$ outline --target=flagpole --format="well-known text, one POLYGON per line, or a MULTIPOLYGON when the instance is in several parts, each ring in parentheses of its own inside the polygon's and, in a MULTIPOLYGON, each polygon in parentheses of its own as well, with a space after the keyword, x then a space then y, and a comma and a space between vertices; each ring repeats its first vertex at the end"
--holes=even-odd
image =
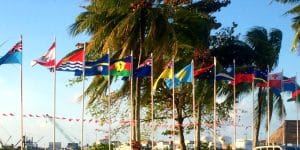
POLYGON ((269 79, 269 66, 267 67, 268 71, 267 82, 268 80, 267 85, 267 100, 268 98, 267 103, 267 108, 268 106, 267 111, 267 116, 268 114, 267 119, 267 146, 269 146, 270 140, 270 94, 269 79))
POLYGON ((20 82, 21 86, 20 95, 21 115, 20 117, 21 121, 21 150, 25 149, 24 148, 25 139, 23 137, 24 132, 23 129, 23 123, 24 125, 23 118, 23 110, 24 112, 23 107, 23 64, 22 66, 23 62, 23 48, 22 35, 20 36, 21 40, 22 50, 21 54, 21 58, 20 73, 20 82))
MULTIPOLYGON (((285 120, 284 111, 284 101, 282 101, 282 105, 281 109, 282 113, 282 123, 284 129, 285 120)), ((283 132, 282 143, 284 146, 285 144, 285 132, 283 132)), ((281 91, 284 91, 283 83, 281 79, 281 91)), ((283 75, 283 71, 282 69, 282 73, 283 75)))
POLYGON ((55 43, 54 59, 55 58, 54 72, 54 76, 53 87, 54 88, 53 91, 53 117, 54 115, 53 120, 53 150, 55 150, 56 134, 55 129, 56 131, 56 47, 57 49, 56 45, 57 47, 56 42, 56 36, 54 41, 55 43))
POLYGON ((86 46, 86 42, 84 43, 83 52, 83 58, 82 73, 82 112, 81 116, 82 114, 81 129, 81 150, 85 149, 83 148, 84 144, 84 120, 85 104, 85 92, 84 94, 85 86, 85 80, 84 82, 85 78, 85 58, 86 46))
POLYGON ((172 145, 173 143, 172 147, 173 145, 173 150, 175 150, 176 146, 175 145, 175 87, 174 83, 175 85, 174 80, 174 56, 173 56, 171 64, 172 66, 172 71, 171 69, 172 73, 172 101, 173 105, 172 103, 173 107, 173 131, 172 133, 173 137, 173 141, 172 145))
POLYGON ((153 55, 152 52, 150 58, 151 56, 151 122, 152 120, 151 125, 151 131, 152 135, 151 144, 151 149, 153 149, 154 145, 154 99, 153 84, 153 55))
MULTIPOLYGON (((130 149, 133 149, 132 140, 133 142, 133 134, 136 134, 132 132, 134 131, 133 128, 133 123, 135 126, 135 121, 137 120, 133 119, 134 114, 133 116, 133 112, 134 113, 132 109, 133 109, 134 105, 133 104, 133 75, 132 77, 133 71, 133 53, 132 50, 130 54, 131 56, 131 60, 130 75, 130 104, 131 108, 130 119, 130 149)), ((135 139, 134 140, 135 142, 135 139)))
MULTIPOLYGON (((108 136, 109 140, 108 138, 109 142, 109 150, 111 150, 111 104, 110 89, 110 67, 108 69, 108 98, 107 96, 108 100, 108 109, 109 121, 109 125, 108 123, 109 127, 109 134, 108 136)), ((108 65, 110 66, 110 56, 108 58, 108 65)), ((108 55, 110 55, 110 50, 108 48, 108 55)))
MULTIPOLYGON (((298 105, 298 94, 296 91, 296 102, 295 100, 296 104, 296 108, 297 112, 295 113, 297 113, 296 118, 297 116, 297 122, 296 120, 297 129, 296 127, 297 131, 297 149, 299 145, 299 134, 298 119, 298 108, 299 110, 298 105)), ((295 81, 295 89, 297 92, 297 74, 296 72, 295 81)))
POLYGON ((213 146, 214 150, 216 150, 216 57, 214 57, 214 106, 213 110, 214 111, 213 113, 214 117, 213 126, 214 124, 213 131, 213 141, 214 139, 213 146))
POLYGON ((255 147, 254 142, 254 137, 255 139, 254 134, 254 120, 255 122, 254 117, 255 119, 254 110, 255 109, 254 102, 254 79, 252 82, 252 149, 256 148, 255 147))
POLYGON ((233 84, 234 82, 233 89, 233 97, 234 103, 233 101, 234 109, 234 147, 233 149, 235 150, 236 148, 236 92, 235 77, 235 58, 233 61, 233 69, 234 67, 233 71, 234 75, 233 84))
POLYGON ((195 109, 196 111, 195 104, 196 106, 195 101, 195 90, 194 75, 194 62, 192 59, 191 66, 192 70, 191 68, 192 86, 192 94, 193 112, 194 128, 194 149, 196 150, 197 146, 196 148, 196 142, 195 144, 196 140, 196 126, 197 122, 196 117, 196 113, 195 109))

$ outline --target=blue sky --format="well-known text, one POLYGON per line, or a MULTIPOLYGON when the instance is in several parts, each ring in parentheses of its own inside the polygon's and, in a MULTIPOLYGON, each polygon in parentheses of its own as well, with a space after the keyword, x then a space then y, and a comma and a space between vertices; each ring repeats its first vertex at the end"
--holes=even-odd
MULTIPOLYGON (((230 5, 228 7, 224 8, 218 13, 216 13, 217 20, 222 23, 223 27, 231 26, 232 22, 236 22, 238 25, 236 32, 241 34, 241 40, 248 30, 256 26, 261 26, 269 30, 272 28, 280 29, 283 33, 283 37, 282 46, 280 54, 279 64, 274 70, 273 72, 278 72, 283 71, 285 76, 295 76, 298 72, 298 78, 299 78, 299 74, 300 68, 297 67, 300 61, 298 54, 290 51, 292 41, 294 34, 294 32, 291 27, 291 23, 292 23, 290 15, 283 15, 287 10, 293 6, 289 5, 285 5, 274 2, 271 3, 271 0, 232 0, 230 5)), ((243 97, 238 100, 243 100, 238 107, 240 109, 246 110, 250 113, 246 114, 240 114, 241 118, 241 122, 239 124, 247 125, 251 125, 251 122, 247 118, 251 118, 252 103, 251 103, 252 97, 243 97)), ((293 102, 289 103, 285 102, 287 113, 286 119, 291 120, 296 118, 296 108, 293 102)), ((248 130, 244 130, 244 128, 238 128, 237 133, 238 134, 237 138, 241 138, 246 136, 251 137, 251 128, 248 128, 248 130)), ((271 130, 274 130, 278 127, 279 123, 278 119, 275 118, 271 123, 271 130)), ((288 94, 282 94, 283 98, 287 99, 291 96, 288 94)), ((265 138, 266 135, 264 131, 261 131, 261 138, 265 138)), ((226 128, 223 130, 230 130, 230 128, 226 128)), ((300 80, 297 78, 298 84, 300 80)))
MULTIPOLYGON (((0 7, 1 12, 0 15, 1 20, 0 27, 0 43, 5 43, 0 48, 0 55, 4 55, 19 39, 21 33, 23 35, 24 97, 24 114, 52 114, 53 110, 52 96, 53 90, 53 75, 46 69, 40 66, 30 67, 30 61, 39 57, 49 48, 55 37, 57 41, 57 58, 61 58, 67 53, 74 49, 76 43, 81 42, 88 41, 89 37, 86 35, 81 35, 74 37, 70 36, 68 28, 75 20, 75 18, 83 9, 78 6, 86 4, 86 0, 2 0, 0 7)), ((291 17, 282 14, 291 7, 288 5, 282 5, 274 2, 270 4, 270 0, 232 0, 231 4, 216 14, 217 20, 222 23, 224 27, 230 26, 233 21, 238 24, 236 33, 241 33, 241 38, 245 35, 246 31, 255 26, 262 26, 268 29, 275 28, 282 30, 283 34, 283 41, 280 56, 279 64, 275 71, 279 71, 283 70, 286 76, 294 76, 296 72, 300 73, 300 68, 296 66, 300 63, 297 54, 290 52, 291 43, 294 33, 290 27, 291 21, 291 17)), ((5 142, 9 136, 13 136, 8 143, 16 143, 19 139, 19 94, 20 88, 19 65, 2 65, 0 68, 0 97, 2 104, 0 107, 0 114, 5 113, 13 113, 18 116, 12 117, 4 117, 0 115, 0 139, 5 142)), ((78 103, 76 98, 81 94, 81 85, 79 84, 71 87, 67 87, 68 81, 74 75, 64 72, 57 72, 57 116, 71 118, 81 118, 81 103, 78 103)), ((39 144, 43 145, 52 140, 52 125, 49 121, 42 119, 25 118, 25 133, 36 140, 43 137, 39 144)), ((63 121, 57 121, 70 136, 75 136, 80 140, 80 123, 63 121)), ((87 124, 85 130, 85 140, 90 143, 96 139, 94 130, 98 127, 94 124, 87 124)), ((287 119, 295 119, 295 106, 291 103, 287 105, 288 112, 287 119)), ((57 130, 57 141, 68 142, 57 130)), ((245 109, 251 109, 240 105, 239 107, 245 109)), ((244 133, 240 132, 239 137, 243 137, 244 133)), ((245 103, 251 98, 246 98, 245 103)))

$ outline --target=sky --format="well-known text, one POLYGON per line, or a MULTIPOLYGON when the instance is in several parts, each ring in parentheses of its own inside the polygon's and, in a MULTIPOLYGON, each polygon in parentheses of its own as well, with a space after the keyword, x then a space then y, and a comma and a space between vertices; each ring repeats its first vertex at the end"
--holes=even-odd
MULTIPOLYGON (((0 56, 4 55, 16 42, 20 40, 21 33, 23 37, 23 76, 24 108, 24 114, 28 115, 31 114, 36 115, 53 114, 53 75, 46 69, 40 66, 31 67, 30 63, 33 59, 37 59, 46 52, 56 37, 57 44, 57 58, 59 59, 69 52, 75 49, 75 44, 79 42, 85 42, 89 40, 89 36, 84 34, 74 37, 69 35, 69 26, 74 22, 77 15, 84 10, 80 6, 88 4, 85 0, 10 0, 2 0, 0 7, 1 12, 0 15, 1 20, 0 27, 0 45, 0 56)), ((299 55, 290 51, 291 44, 294 32, 291 28, 291 16, 284 15, 282 14, 292 6, 279 4, 270 0, 232 0, 230 5, 219 12, 215 14, 217 20, 222 23, 223 27, 231 26, 232 21, 238 24, 236 33, 240 33, 242 38, 249 29, 256 26, 261 26, 267 29, 275 28, 280 29, 283 33, 282 47, 278 67, 273 71, 275 72, 283 70, 286 76, 294 76, 300 69, 296 64, 300 64, 299 55)), ((6 116, 0 115, 0 140, 4 142, 16 144, 19 139, 20 133, 20 74, 19 65, 2 65, 0 68, 0 99, 3 103, 0 106, 0 114, 7 114, 12 113, 16 116, 6 116)), ((68 80, 73 78, 72 73, 64 72, 57 72, 57 93, 56 114, 58 117, 75 118, 81 118, 81 109, 82 105, 76 100, 82 91, 82 87, 79 83, 73 86, 67 86, 68 80)), ((52 140, 52 130, 53 126, 50 121, 44 118, 32 117, 24 117, 24 127, 26 136, 31 137, 36 141, 40 140, 38 144, 47 146, 47 143, 52 140)), ((80 122, 63 120, 57 120, 58 124, 70 137, 80 139, 80 122)), ((95 128, 101 128, 95 123, 86 123, 84 130, 85 143, 91 144, 97 137, 100 138, 102 133, 95 132, 95 128)), ((286 103, 287 112, 287 119, 295 119, 295 113, 296 111, 294 103, 286 103)), ((238 107, 245 110, 250 109, 246 102, 251 102, 249 97, 246 97, 238 107)), ((57 140, 65 143, 70 142, 56 129, 57 140)), ((238 138, 250 135, 251 130, 247 130, 238 133, 238 138)), ((275 129, 279 122, 274 120, 272 128, 275 129)), ((241 115, 242 120, 248 116, 246 115, 241 115)), ((86 118, 91 118, 89 114, 86 114, 86 118)), ((286 99, 289 95, 284 95, 286 99)))
MULTIPOLYGON (((232 0, 230 5, 224 8, 219 12, 215 14, 218 21, 221 22, 223 27, 231 26, 232 22, 237 23, 236 33, 241 34, 240 38, 244 39, 246 32, 252 28, 258 26, 264 27, 269 31, 274 28, 281 30, 283 34, 282 45, 279 58, 279 63, 277 67, 271 72, 275 73, 278 72, 283 71, 285 76, 289 77, 297 75, 297 78, 299 78, 299 74, 300 68, 296 66, 300 63, 299 55, 295 52, 290 51, 293 38, 294 34, 295 33, 291 27, 292 21, 292 15, 284 15, 285 12, 293 6, 289 5, 285 5, 267 0, 232 0)), ((237 138, 243 138, 247 137, 251 139, 251 127, 245 130, 245 125, 246 126, 251 126, 251 122, 249 120, 252 116, 251 112, 252 108, 252 96, 244 96, 239 99, 240 103, 237 107, 241 110, 245 110, 249 113, 239 113, 240 119, 241 119, 238 125, 243 125, 244 127, 240 128, 237 128, 237 138)), ((286 93, 282 95, 284 99, 287 112, 286 120, 292 120, 297 119, 296 112, 296 107, 294 102, 286 102, 287 99, 290 98, 290 94, 286 93)), ((275 116, 271 122, 271 131, 274 131, 280 124, 280 122, 275 116)), ((261 139, 266 138, 266 134, 264 130, 260 130, 260 135, 261 139)), ((226 130, 232 130, 232 128, 223 128, 223 135, 226 130)), ((297 83, 299 83, 299 79, 297 79, 297 83)))

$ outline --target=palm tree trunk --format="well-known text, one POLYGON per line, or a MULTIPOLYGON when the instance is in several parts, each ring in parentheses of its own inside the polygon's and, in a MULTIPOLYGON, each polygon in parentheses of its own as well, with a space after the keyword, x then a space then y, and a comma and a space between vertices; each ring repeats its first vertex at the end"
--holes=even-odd
POLYGON ((196 131, 195 135, 196 137, 195 141, 196 140, 194 144, 196 144, 196 150, 200 150, 201 144, 200 138, 201 126, 201 110, 202 106, 201 101, 199 101, 197 109, 197 120, 196 131))
MULTIPOLYGON (((183 122, 184 120, 182 114, 182 110, 179 104, 177 103, 179 102, 175 103, 175 105, 177 112, 177 121, 179 125, 179 133, 180 149, 182 150, 186 150, 186 148, 184 136, 184 130, 182 124, 183 126, 183 122)), ((172 142, 175 144, 175 141, 172 142)))
POLYGON ((141 100, 140 91, 140 84, 139 79, 136 79, 136 97, 134 98, 135 102, 135 114, 136 124, 135 129, 136 127, 135 134, 135 142, 136 140, 139 144, 141 139, 140 130, 140 98, 141 100))
POLYGON ((258 143, 259 133, 261 121, 262 107, 263 98, 262 95, 262 88, 259 88, 258 93, 258 99, 257 112, 256 110, 257 115, 255 125, 255 139, 253 140, 254 144, 255 147, 258 143))

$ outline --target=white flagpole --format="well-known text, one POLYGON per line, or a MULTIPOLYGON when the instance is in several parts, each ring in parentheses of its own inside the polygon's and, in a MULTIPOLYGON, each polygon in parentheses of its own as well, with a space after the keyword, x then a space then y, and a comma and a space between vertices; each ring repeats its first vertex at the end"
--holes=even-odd
POLYGON ((268 106, 267 111, 267 116, 268 114, 267 119, 267 146, 269 146, 270 142, 270 94, 269 79, 269 65, 268 67, 268 71, 267 82, 268 80, 267 85, 267 108, 268 106))
POLYGON ((21 150, 25 149, 24 148, 25 139, 23 137, 24 132, 23 129, 23 123, 24 125, 23 120, 23 66, 22 68, 23 64, 22 66, 23 62, 23 46, 22 35, 21 36, 20 35, 22 48, 21 53, 21 57, 20 72, 20 80, 21 88, 20 97, 21 117, 20 115, 21 123, 21 150))
POLYGON ((172 147, 173 145, 173 150, 177 149, 176 148, 175 143, 175 92, 174 77, 175 79, 174 74, 174 56, 173 56, 171 64, 172 66, 172 71, 171 69, 172 73, 172 101, 173 105, 172 103, 173 107, 173 133, 172 131, 173 135, 172 133, 173 137, 173 143, 172 147))
MULTIPOLYGON (((284 110, 284 101, 282 101, 282 105, 281 109, 282 113, 282 120, 283 130, 284 128, 285 121, 284 110)), ((284 146, 285 144, 285 132, 283 132, 282 143, 284 146)), ((281 79, 281 91, 285 90, 284 89, 283 85, 283 81, 281 79)), ((283 71, 282 69, 282 73, 283 75, 283 71)))
POLYGON ((152 120, 151 125, 151 131, 152 135, 151 144, 151 149, 153 149, 154 145, 154 99, 153 84, 153 55, 151 52, 151 120, 152 118, 151 122, 152 120))
POLYGON ((213 140, 214 140, 213 144, 214 150, 216 150, 216 57, 214 57, 214 106, 213 110, 214 118, 213 125, 214 123, 213 132, 213 140))
POLYGON ((195 101, 195 89, 194 74, 194 61, 192 60, 191 64, 191 68, 192 84, 192 93, 193 113, 194 126, 194 149, 196 150, 197 147, 196 146, 197 144, 195 143, 196 141, 196 126, 197 122, 196 117, 196 113, 195 109, 196 111, 195 104, 196 106, 195 101))
POLYGON ((53 117, 54 115, 53 120, 53 150, 55 150, 56 136, 56 130, 55 132, 56 128, 56 47, 57 49, 56 45, 57 47, 56 42, 56 37, 54 41, 55 43, 55 47, 54 56, 55 60, 54 71, 54 79, 53 83, 54 87, 53 92, 54 96, 53 94, 53 117))
MULTIPOLYGON (((108 58, 108 66, 109 64, 108 69, 108 98, 107 96, 108 100, 108 109, 109 121, 109 125, 108 123, 109 127, 109 133, 108 137, 109 143, 108 142, 109 146, 109 150, 111 150, 111 104, 110 89, 110 85, 111 87, 110 82, 110 66, 109 68, 110 64, 110 56, 108 58)), ((108 49, 108 54, 110 55, 110 51, 108 49)))
POLYGON ((254 141, 255 136, 254 131, 254 126, 255 118, 254 111, 255 113, 254 99, 254 79, 252 82, 252 149, 254 149, 255 148, 254 141))
POLYGON ((84 144, 84 120, 85 104, 85 92, 84 94, 85 87, 85 80, 84 82, 85 78, 85 58, 86 46, 86 42, 84 43, 83 52, 83 58, 82 73, 82 112, 81 116, 82 114, 81 129, 81 150, 85 149, 83 148, 84 144))
POLYGON ((233 72, 234 74, 233 79, 234 77, 233 81, 233 85, 234 83, 233 88, 233 97, 234 103, 233 101, 234 109, 234 147, 233 149, 235 150, 236 148, 236 87, 235 83, 236 85, 235 76, 235 58, 233 61, 233 69, 234 67, 233 72))
POLYGON ((134 128, 133 125, 135 126, 136 125, 135 122, 137 120, 133 119, 135 120, 132 120, 134 115, 133 113, 134 113, 132 109, 134 107, 133 102, 133 74, 132 76, 133 72, 133 53, 131 50, 130 57, 131 55, 131 60, 130 75, 130 104, 131 108, 130 119, 130 131, 131 129, 130 134, 130 149, 133 149, 132 141, 134 140, 135 142, 135 139, 133 139, 133 134, 135 134, 133 129, 134 128))
POLYGON ((298 100, 297 85, 297 72, 295 78, 295 83, 296 97, 296 102, 295 100, 296 104, 296 108, 297 112, 295 113, 297 113, 296 118, 297 116, 297 122, 296 120, 297 129, 296 127, 297 131, 297 149, 299 145, 299 134, 298 119, 298 100))

